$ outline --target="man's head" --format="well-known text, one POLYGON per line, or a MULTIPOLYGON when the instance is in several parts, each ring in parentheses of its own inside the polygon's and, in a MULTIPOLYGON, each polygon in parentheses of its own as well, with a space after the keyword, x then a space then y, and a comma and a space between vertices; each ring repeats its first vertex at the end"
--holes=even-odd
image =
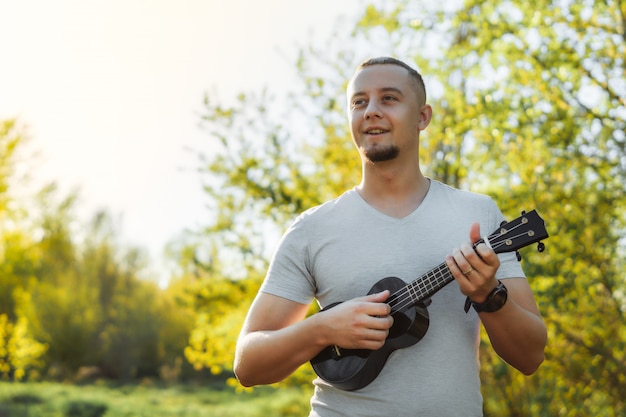
POLYGON ((419 133, 429 125, 433 110, 425 102, 426 94, 422 78, 419 73, 401 61, 393 58, 383 57, 368 60, 359 65, 348 86, 347 92, 348 100, 348 114, 353 139, 364 161, 376 163, 394 160, 400 155, 406 155, 410 158, 417 156, 419 148, 419 133))

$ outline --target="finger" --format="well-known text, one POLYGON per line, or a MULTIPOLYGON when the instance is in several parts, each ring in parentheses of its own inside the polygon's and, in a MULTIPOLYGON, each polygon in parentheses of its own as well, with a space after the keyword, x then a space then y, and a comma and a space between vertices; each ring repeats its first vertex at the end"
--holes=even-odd
POLYGON ((366 296, 358 298, 359 300, 363 301, 372 302, 376 302, 378 303, 383 302, 388 298, 390 294, 390 290, 384 290, 384 291, 372 294, 370 294, 366 296))
POLYGON ((389 330, 393 325, 394 319, 390 316, 385 316, 383 317, 373 317, 366 323, 366 327, 365 332, 369 335, 374 338, 386 338, 388 334, 389 330))
POLYGON ((392 327, 394 321, 392 316, 388 315, 387 316, 381 317, 375 317, 373 318, 374 320, 371 325, 370 328, 371 329, 382 331, 388 331, 388 329, 392 327))
POLYGON ((461 246, 462 253, 467 262, 476 270, 486 273, 485 267, 497 268, 499 265, 499 260, 497 255, 490 247, 483 243, 481 243, 475 247, 467 243, 461 246))
MULTIPOLYGON (((467 278, 463 273, 454 255, 448 255, 446 258, 446 263, 448 267, 454 276, 458 279, 463 278, 467 278)), ((457 251, 456 249, 455 252, 457 251)))
MULTIPOLYGON (((468 243, 463 243, 460 248, 460 251, 462 255, 463 259, 463 261, 467 262, 469 264, 471 261, 476 259, 477 255, 475 250, 473 246, 468 243)), ((459 265, 462 266, 464 265, 459 265)))
POLYGON ((484 263, 490 266, 495 267, 499 266, 499 259, 495 252, 485 244, 480 244, 474 249, 484 263))
POLYGON ((387 337, 389 332, 388 329, 369 329, 366 334, 364 334, 363 340, 376 341, 384 341, 387 337))
MULTIPOLYGON (((467 263, 472 269, 481 273, 487 273, 486 267, 490 267, 499 266, 499 261, 496 254, 486 245, 481 243, 475 248, 467 243, 461 246, 461 250, 464 258, 467 263)), ((469 270, 465 268, 465 265, 459 265, 464 272, 469 270)))
POLYGON ((473 250, 469 244, 465 244, 459 249, 455 249, 453 253, 454 259, 457 266, 459 270, 464 276, 468 277, 473 272, 474 268, 470 261, 468 257, 472 255, 475 255, 473 250))
POLYGON ((391 306, 383 301, 388 299, 390 293, 389 289, 384 291, 356 298, 350 301, 357 303, 357 307, 359 311, 370 316, 387 316, 391 311, 391 306))
POLYGON ((383 347, 385 343, 386 339, 386 336, 382 338, 372 339, 364 339, 358 348, 361 349, 377 350, 383 347))

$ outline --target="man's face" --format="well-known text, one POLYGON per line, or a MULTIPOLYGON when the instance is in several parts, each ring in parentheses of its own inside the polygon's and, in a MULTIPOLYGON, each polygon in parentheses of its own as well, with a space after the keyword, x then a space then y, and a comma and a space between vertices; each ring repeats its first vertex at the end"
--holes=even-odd
POLYGON ((408 71, 401 66, 388 64, 380 64, 363 68, 357 73, 348 86, 348 112, 353 140, 364 158, 373 163, 386 161, 394 159, 406 149, 417 153, 419 133, 428 123, 424 126, 420 111, 420 100, 410 80, 408 71))

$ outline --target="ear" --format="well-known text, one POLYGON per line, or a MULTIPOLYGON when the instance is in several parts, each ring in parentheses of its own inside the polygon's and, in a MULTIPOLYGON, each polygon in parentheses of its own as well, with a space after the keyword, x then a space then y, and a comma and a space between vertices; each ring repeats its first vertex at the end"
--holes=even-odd
POLYGON ((420 131, 425 129, 429 124, 431 120, 432 116, 432 108, 429 104, 425 104, 420 110, 418 127, 420 131))

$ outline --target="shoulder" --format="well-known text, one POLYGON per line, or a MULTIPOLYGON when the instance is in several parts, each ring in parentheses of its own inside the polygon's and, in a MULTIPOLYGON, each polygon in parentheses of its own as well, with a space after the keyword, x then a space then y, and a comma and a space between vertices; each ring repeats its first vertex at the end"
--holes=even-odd
POLYGON ((316 226, 322 223, 328 222, 329 218, 337 217, 343 214, 353 211, 358 204, 358 199, 356 198, 356 191, 352 189, 345 192, 341 195, 320 205, 308 209, 300 214, 293 223, 294 226, 300 226, 304 225, 309 226, 316 226))
POLYGON ((296 217, 296 218, 284 233, 279 243, 279 253, 286 249, 293 253, 297 253, 307 258, 309 255, 311 245, 315 242, 319 241, 320 236, 327 236, 332 234, 337 228, 350 215, 346 213, 354 210, 349 208, 354 205, 354 190, 348 190, 340 196, 324 203, 306 210, 296 217))
POLYGON ((431 179, 431 186, 434 191, 439 194, 465 200, 473 200, 484 201, 491 200, 491 197, 485 194, 475 192, 467 190, 463 190, 441 182, 440 181, 431 179))
POLYGON ((428 206, 433 217, 443 218, 447 222, 466 231, 473 222, 479 222, 483 232, 488 232, 496 229, 504 219, 502 214, 494 199, 487 195, 471 191, 458 189, 431 179, 431 189, 432 193, 430 203, 428 206))
POLYGON ((431 180, 431 190, 434 198, 438 200, 439 203, 454 207, 462 208, 464 210, 473 210, 475 209, 481 211, 488 210, 492 210, 496 208, 496 204, 490 196, 472 191, 459 189, 435 180, 431 180))

